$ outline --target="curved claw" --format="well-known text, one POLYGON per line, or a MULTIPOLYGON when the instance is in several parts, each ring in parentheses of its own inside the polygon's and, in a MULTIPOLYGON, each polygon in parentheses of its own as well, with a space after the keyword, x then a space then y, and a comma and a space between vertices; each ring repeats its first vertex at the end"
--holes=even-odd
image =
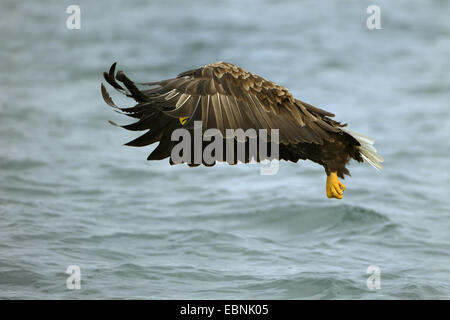
POLYGON ((332 198, 341 199, 343 198, 343 194, 346 188, 346 187, 343 183, 339 181, 337 176, 337 172, 332 172, 327 176, 326 187, 326 193, 328 198, 332 198))

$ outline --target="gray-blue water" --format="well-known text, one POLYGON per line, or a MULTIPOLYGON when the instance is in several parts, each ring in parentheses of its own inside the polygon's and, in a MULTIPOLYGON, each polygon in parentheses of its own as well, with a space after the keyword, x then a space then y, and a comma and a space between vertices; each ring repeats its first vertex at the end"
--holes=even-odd
MULTIPOLYGON (((366 25, 368 1, 136 1, 26 1, 2 0, 0 21, 0 297, 16 299, 192 298, 303 299, 399 299, 450 298, 449 172, 450 166, 450 6, 448 1, 375 1, 381 8, 381 30, 368 30, 366 25), (135 148, 122 146, 137 135, 108 124, 107 120, 130 123, 105 105, 100 94, 101 73, 115 61, 133 80, 154 81, 171 77, 185 70, 220 60, 232 62, 289 88, 296 97, 335 113, 338 121, 348 122, 351 129, 375 137, 377 150, 385 157, 385 170, 380 174, 365 164, 351 164, 344 200, 328 200, 325 195, 325 175, 322 167, 309 162, 296 164, 282 162, 278 175, 260 176, 260 165, 203 167, 171 166, 165 161, 148 163, 145 159, 153 147, 135 148), (66 7, 77 3, 81 9, 81 30, 66 29, 66 7), (67 266, 76 264, 81 270, 81 290, 66 288, 67 266), (368 289, 366 269, 372 265, 380 267, 381 289, 368 289)), ((114 96, 118 103, 132 103, 114 96)))

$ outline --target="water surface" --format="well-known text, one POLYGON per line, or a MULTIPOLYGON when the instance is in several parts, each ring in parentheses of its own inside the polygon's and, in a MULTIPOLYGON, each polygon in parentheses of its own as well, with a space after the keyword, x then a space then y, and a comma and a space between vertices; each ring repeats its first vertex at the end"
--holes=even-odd
MULTIPOLYGON (((9 1, 2 1, 0 25, 0 297, 11 299, 103 299, 107 298, 168 299, 198 298, 203 299, 401 299, 450 298, 449 172, 450 96, 450 7, 448 1, 378 1, 382 16, 382 29, 370 31, 366 26, 368 1, 277 1, 195 1, 188 4, 184 1, 76 1, 81 8, 82 30, 68 30, 65 23, 68 1, 9 1), (137 135, 108 125, 107 120, 128 123, 104 104, 100 94, 101 73, 114 61, 131 77, 139 81, 155 81, 204 64, 220 60, 232 62, 285 86, 298 98, 336 113, 338 121, 348 122, 351 129, 375 137, 378 150, 385 157, 385 171, 380 174, 367 165, 351 164, 352 177, 345 180, 347 188, 343 201, 326 199, 323 167, 307 162, 296 164, 282 162, 277 176, 260 176, 258 166, 170 167, 166 161, 148 163, 145 159, 153 147, 133 148, 121 146, 137 135), (82 275, 81 290, 67 290, 65 270, 70 265, 79 265, 82 275), (366 269, 373 264, 381 268, 381 290, 368 290, 366 269)), ((117 103, 132 104, 115 95, 117 103)))

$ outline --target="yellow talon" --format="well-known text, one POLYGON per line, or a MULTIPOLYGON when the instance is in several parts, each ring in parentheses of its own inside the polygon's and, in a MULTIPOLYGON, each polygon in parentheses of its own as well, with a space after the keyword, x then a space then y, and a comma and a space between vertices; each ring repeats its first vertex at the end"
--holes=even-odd
POLYGON ((180 117, 179 120, 182 126, 183 125, 186 123, 189 118, 188 116, 186 117, 180 117))
POLYGON ((346 188, 345 185, 338 180, 337 172, 332 172, 327 176, 326 187, 326 193, 328 198, 333 198, 342 199, 343 197, 343 193, 346 188))

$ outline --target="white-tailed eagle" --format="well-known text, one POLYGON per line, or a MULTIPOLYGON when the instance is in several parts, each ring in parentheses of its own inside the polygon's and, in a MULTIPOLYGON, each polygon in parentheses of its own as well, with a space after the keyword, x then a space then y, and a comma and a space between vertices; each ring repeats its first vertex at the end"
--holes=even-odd
MULTIPOLYGON (((192 130, 194 121, 201 121, 203 131, 213 128, 217 129, 225 136, 226 129, 255 129, 258 133, 260 129, 278 129, 278 158, 286 161, 311 160, 323 166, 327 175, 326 193, 329 198, 342 198, 346 186, 337 179, 350 174, 345 165, 352 159, 361 162, 366 161, 376 168, 382 169, 383 158, 379 156, 373 146, 374 141, 370 138, 343 128, 347 125, 332 120, 333 114, 295 98, 287 89, 230 63, 218 62, 184 72, 174 78, 154 82, 137 84, 132 81, 121 71, 115 72, 115 62, 108 71, 104 73, 104 78, 112 87, 134 99, 137 103, 134 107, 120 108, 115 105, 103 84, 101 86, 102 95, 106 103, 125 115, 138 119, 137 122, 121 127, 134 131, 147 131, 143 135, 126 144, 130 146, 144 146, 159 142, 147 160, 159 160, 171 157, 171 152, 177 142, 171 140, 173 130, 180 128, 192 130)), ((224 153, 217 161, 226 161, 232 164, 237 163, 236 158, 228 159, 224 153)), ((248 156, 244 162, 265 160, 258 156, 250 160, 248 156)), ((193 166, 199 163, 187 163, 193 166)))

